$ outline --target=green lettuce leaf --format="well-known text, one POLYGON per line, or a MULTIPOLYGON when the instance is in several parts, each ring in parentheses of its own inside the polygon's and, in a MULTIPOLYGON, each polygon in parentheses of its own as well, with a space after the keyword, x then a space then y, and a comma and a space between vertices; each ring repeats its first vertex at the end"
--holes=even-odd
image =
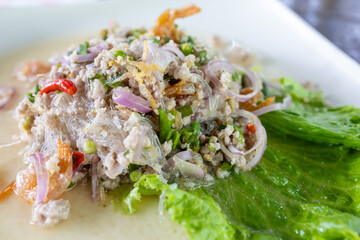
POLYGON ((283 111, 270 112, 261 116, 260 119, 266 130, 275 132, 279 134, 283 134, 318 143, 341 145, 339 144, 356 149, 360 149, 360 109, 357 109, 352 106, 348 106, 337 108, 320 108, 310 107, 301 103, 297 103, 295 106, 283 111))
POLYGON ((133 213, 136 208, 136 204, 140 202, 142 195, 164 194, 164 208, 169 214, 172 220, 177 223, 182 225, 187 231, 193 240, 201 240, 206 239, 210 240, 221 239, 227 240, 234 239, 235 231, 220 210, 216 203, 206 190, 197 189, 190 192, 178 189, 175 185, 169 185, 160 181, 159 176, 155 175, 143 175, 134 185, 133 190, 126 196, 121 204, 123 209, 127 209, 128 213, 133 213))
MULTIPOLYGON (((215 183, 207 188, 231 224, 250 230, 246 233, 242 233, 243 239, 253 238, 253 231, 270 234, 270 236, 294 239, 359 239, 360 229, 360 204, 360 184, 358 180, 360 176, 360 153, 343 147, 333 147, 307 142, 293 138, 276 135, 269 133, 268 148, 260 164, 251 171, 238 174, 232 173, 229 177, 222 179, 217 179, 215 183)), ((264 239, 263 234, 255 239, 264 239)))

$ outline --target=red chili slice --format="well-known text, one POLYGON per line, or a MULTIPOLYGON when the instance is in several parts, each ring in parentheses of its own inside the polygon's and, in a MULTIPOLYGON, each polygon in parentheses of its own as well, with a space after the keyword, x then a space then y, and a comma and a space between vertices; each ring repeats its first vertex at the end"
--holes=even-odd
POLYGON ((40 91, 40 95, 42 95, 45 93, 47 94, 54 91, 62 91, 70 95, 72 95, 76 93, 77 92, 77 88, 75 84, 71 81, 63 78, 58 78, 60 79, 55 79, 55 80, 46 84, 40 91))
POLYGON ((84 160, 84 154, 80 152, 72 152, 73 168, 73 170, 77 169, 81 164, 84 160))
POLYGON ((252 133, 255 133, 256 131, 255 125, 252 123, 250 125, 249 123, 246 127, 247 130, 252 133))

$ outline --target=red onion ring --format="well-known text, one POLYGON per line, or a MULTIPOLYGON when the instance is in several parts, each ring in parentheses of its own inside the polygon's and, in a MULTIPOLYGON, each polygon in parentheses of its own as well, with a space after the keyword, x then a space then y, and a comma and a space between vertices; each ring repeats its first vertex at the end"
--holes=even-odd
POLYGON ((163 49, 171 52, 178 56, 182 62, 184 60, 185 56, 181 51, 176 45, 174 46, 173 46, 168 43, 168 44, 163 45, 162 48, 163 49))
MULTIPOLYGON (((212 60, 206 65, 205 69, 205 73, 210 79, 214 84, 216 88, 221 89, 222 85, 219 79, 216 77, 215 72, 220 70, 224 70, 232 74, 235 72, 235 68, 229 63, 225 61, 219 60, 212 60)), ((236 100, 241 102, 245 102, 249 100, 255 96, 258 92, 259 90, 258 81, 256 77, 252 72, 247 69, 241 69, 248 77, 250 80, 253 90, 251 93, 243 95, 241 94, 236 93, 228 89, 225 91, 226 95, 227 96, 231 98, 235 98, 236 100)))
POLYGON ((252 147, 244 153, 245 156, 250 154, 256 151, 256 152, 251 159, 245 166, 245 171, 249 171, 250 170, 258 164, 261 159, 266 148, 267 139, 267 135, 265 130, 257 116, 252 113, 245 110, 239 109, 238 109, 235 114, 231 115, 234 117, 240 117, 238 116, 244 117, 248 119, 251 119, 255 126, 256 131, 255 133, 256 141, 252 147))
POLYGON ((0 87, 0 109, 2 109, 6 107, 6 106, 14 96, 16 91, 17 90, 13 87, 9 86, 2 86, 4 87, 0 87))
POLYGON ((164 165, 162 170, 166 172, 167 172, 172 168, 173 168, 175 164, 174 157, 178 157, 178 158, 183 160, 186 161, 191 160, 193 157, 193 153, 190 151, 183 151, 176 153, 176 154, 167 160, 167 164, 164 165))
POLYGON ((228 148, 230 152, 239 156, 243 156, 244 154, 244 152, 240 151, 237 149, 232 145, 231 144, 228 148))
POLYGON ((237 158, 239 155, 236 154, 231 152, 225 145, 224 143, 220 141, 220 148, 224 154, 225 156, 225 158, 226 156, 228 160, 237 158))
POLYGON ((284 98, 282 103, 277 103, 267 106, 264 107, 256 110, 251 113, 256 114, 254 115, 259 116, 266 113, 273 111, 279 110, 283 110, 290 106, 292 103, 292 101, 291 96, 288 96, 284 98))
POLYGON ((221 70, 224 70, 232 74, 235 72, 235 68, 229 63, 225 61, 219 60, 212 60, 208 62, 208 63, 205 67, 205 73, 210 79, 214 84, 216 88, 220 89, 222 86, 219 79, 216 76, 214 72, 221 70))
POLYGON ((147 113, 152 111, 149 101, 141 97, 135 95, 131 93, 120 91, 115 91, 112 98, 115 103, 122 105, 131 109, 134 109, 142 113, 147 113))
POLYGON ((49 184, 49 177, 48 172, 45 166, 45 162, 43 154, 39 152, 36 153, 31 155, 30 156, 33 164, 35 168, 37 180, 37 192, 35 204, 40 204, 45 202, 48 190, 49 184))
POLYGON ((84 62, 89 62, 94 60, 97 56, 100 51, 104 50, 109 48, 109 44, 105 42, 104 42, 100 44, 99 45, 88 48, 88 54, 85 54, 77 55, 77 60, 75 61, 81 63, 84 62))
POLYGON ((141 130, 138 135, 138 142, 136 146, 135 153, 133 159, 134 163, 141 158, 141 154, 143 150, 144 141, 146 133, 149 129, 149 127, 147 126, 143 126, 141 130))

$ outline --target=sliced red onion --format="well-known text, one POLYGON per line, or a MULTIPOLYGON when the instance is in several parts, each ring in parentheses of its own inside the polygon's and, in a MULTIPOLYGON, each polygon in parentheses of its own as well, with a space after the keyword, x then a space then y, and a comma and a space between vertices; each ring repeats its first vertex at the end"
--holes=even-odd
POLYGON ((184 60, 185 56, 178 47, 174 44, 175 45, 171 45, 168 43, 164 45, 163 44, 162 49, 163 49, 171 52, 178 56, 182 62, 184 60))
POLYGON ((249 100, 255 96, 258 92, 259 91, 258 80, 254 74, 254 73, 246 69, 242 69, 243 72, 247 75, 250 80, 253 90, 251 93, 243 95, 242 94, 238 94, 230 90, 227 90, 226 92, 226 96, 235 98, 236 100, 241 102, 245 102, 249 100))
POLYGON ((291 96, 288 96, 284 98, 282 103, 277 103, 270 105, 264 107, 256 110, 252 112, 254 114, 258 116, 259 116, 266 113, 273 111, 279 110, 283 110, 290 106, 292 103, 292 101, 291 96))
POLYGON ((85 54, 77 55, 77 60, 75 61, 81 63, 84 62, 89 62, 94 60, 97 56, 99 52, 105 49, 107 49, 109 48, 109 44, 105 42, 104 42, 100 44, 99 45, 88 48, 88 54, 85 54))
POLYGON ((0 87, 0 109, 6 108, 5 107, 10 101, 14 96, 16 91, 17 90, 13 87, 9 86, 2 86, 4 87, 0 87))
POLYGON ((265 130, 257 116, 252 113, 245 110, 239 109, 238 109, 235 114, 231 115, 234 117, 240 117, 238 116, 244 117, 251 120, 255 126, 256 131, 255 133, 256 141, 252 147, 243 154, 246 156, 250 154, 251 154, 255 151, 256 151, 255 155, 251 158, 250 162, 246 163, 245 170, 250 170, 258 164, 262 157, 266 147, 267 135, 265 130))
POLYGON ((138 141, 136 146, 135 153, 133 158, 133 162, 136 163, 141 161, 138 160, 140 160, 143 149, 146 132, 150 129, 149 128, 148 126, 143 126, 141 130, 138 135, 138 141))
POLYGON ((113 101, 118 104, 122 105, 131 109, 134 109, 139 112, 143 113, 147 113, 152 111, 152 108, 150 107, 150 103, 145 99, 141 97, 135 95, 131 93, 120 91, 115 91, 113 95, 113 101))
POLYGON ((244 152, 240 151, 237 149, 232 145, 231 144, 228 148, 230 151, 231 152, 234 154, 235 154, 239 156, 243 156, 244 154, 244 152))
POLYGON ((184 177, 205 178, 205 172, 203 168, 195 164, 190 163, 183 160, 176 156, 174 156, 175 168, 177 168, 184 177))
POLYGON ((49 181, 49 177, 48 172, 45 166, 45 162, 43 154, 39 152, 36 153, 31 155, 32 163, 34 165, 36 173, 37 181, 37 192, 36 199, 35 203, 36 205, 45 202, 48 191, 49 181))
MULTIPOLYGON (((222 89, 222 85, 219 79, 219 78, 216 77, 215 72, 220 70, 224 70, 232 74, 235 72, 235 68, 231 64, 226 61, 218 60, 212 60, 206 65, 205 69, 205 73, 210 79, 214 84, 216 88, 221 89, 222 89)), ((259 91, 258 80, 254 74, 254 73, 250 71, 247 69, 241 69, 247 76, 250 80, 253 90, 251 93, 243 95, 241 94, 236 93, 230 90, 229 89, 225 92, 227 96, 231 98, 235 98, 236 100, 241 102, 245 102, 249 100, 255 96, 258 92, 259 91)))
POLYGON ((226 148, 225 144, 222 142, 220 142, 220 148, 225 156, 225 158, 226 156, 228 160, 233 159, 235 159, 239 157, 240 156, 236 154, 231 152, 228 148, 226 148))
POLYGON ((64 57, 66 54, 66 52, 63 52, 63 53, 52 57, 48 59, 48 62, 53 65, 55 65, 62 61, 64 57))
POLYGON ((76 62, 80 63, 93 61, 97 56, 98 54, 98 52, 92 52, 92 53, 77 55, 77 59, 76 62))
POLYGON ((216 77, 215 72, 220 70, 224 70, 232 74, 235 72, 235 68, 229 63, 227 61, 219 60, 213 60, 209 61, 205 68, 205 73, 210 79, 214 84, 216 88, 221 89, 222 85, 219 79, 216 77))
POLYGON ((162 69, 165 71, 170 63, 173 61, 175 61, 175 56, 173 53, 159 47, 155 44, 150 42, 147 42, 147 52, 145 62, 151 64, 156 64, 162 69))
POLYGON ((254 156, 252 156, 248 162, 244 167, 245 171, 249 171, 255 167, 260 161, 266 149, 267 145, 267 136, 265 128, 262 126, 261 125, 260 130, 264 133, 262 134, 263 136, 262 142, 261 144, 254 156))
POLYGON ((182 151, 178 153, 177 153, 173 156, 167 160, 167 164, 164 165, 163 170, 163 171, 167 172, 172 168, 173 168, 175 164, 174 157, 176 157, 182 160, 187 161, 192 159, 193 157, 193 152, 189 151, 182 151))

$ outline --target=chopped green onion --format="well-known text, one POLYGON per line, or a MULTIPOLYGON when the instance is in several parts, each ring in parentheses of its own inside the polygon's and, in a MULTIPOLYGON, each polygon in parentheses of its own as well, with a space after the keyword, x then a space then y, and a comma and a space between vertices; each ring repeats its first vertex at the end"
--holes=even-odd
POLYGON ((97 152, 96 145, 94 142, 87 140, 84 143, 84 151, 88 154, 93 154, 97 152))
POLYGON ((129 171, 133 171, 138 169, 142 167, 141 165, 135 164, 130 163, 128 167, 129 171))
POLYGON ((163 39, 165 43, 168 43, 170 40, 168 37, 164 36, 163 39))
POLYGON ((133 182, 137 182, 140 178, 142 175, 141 173, 136 171, 132 171, 130 174, 130 178, 133 182))
POLYGON ((129 151, 131 150, 127 149, 124 154, 124 156, 125 156, 131 152, 129 151))
POLYGON ((127 54, 124 52, 120 50, 114 53, 114 57, 116 57, 120 56, 124 58, 125 58, 127 54))
POLYGON ((221 167, 221 170, 224 171, 230 171, 232 168, 233 167, 229 162, 225 161, 225 163, 224 161, 221 167))
POLYGON ((180 49, 184 54, 186 56, 192 53, 193 49, 193 46, 189 43, 185 42, 180 45, 180 49))
POLYGON ((199 54, 199 62, 200 64, 204 64, 206 62, 207 58, 207 53, 204 49, 203 51, 200 51, 199 54))
POLYGON ((177 28, 178 28, 178 24, 174 24, 174 27, 177 28))
POLYGON ((209 144, 213 142, 213 138, 211 136, 208 142, 209 146, 209 150, 211 151, 215 151, 215 148, 214 148, 209 144))
POLYGON ((233 75, 232 73, 232 79, 235 83, 236 82, 240 80, 240 78, 237 72, 236 71, 233 75))
POLYGON ((141 30, 132 30, 131 33, 131 35, 137 38, 138 40, 140 36, 146 32, 147 31, 141 30))
POLYGON ((36 84, 35 87, 34 94, 36 95, 40 90, 39 84, 36 84))
POLYGON ((33 103, 35 102, 35 95, 34 97, 33 93, 28 93, 27 96, 28 100, 33 103))
POLYGON ((60 62, 58 62, 56 66, 58 68, 62 67, 61 66, 60 62))
POLYGON ((144 147, 145 150, 151 149, 151 146, 147 147, 144 147))
POLYGON ((155 43, 156 43, 160 45, 161 44, 159 39, 155 37, 150 39, 155 43))
POLYGON ((193 114, 193 113, 192 109, 190 105, 185 105, 185 106, 178 108, 177 111, 181 113, 181 115, 183 118, 189 116, 193 114))
POLYGON ((77 52, 78 55, 87 54, 88 54, 89 42, 85 42, 84 44, 80 44, 80 48, 77 52))
POLYGON ((128 59, 129 61, 133 61, 135 59, 131 56, 129 56, 128 59))
POLYGON ((68 51, 67 54, 67 56, 69 56, 74 52, 72 51, 68 51))
POLYGON ((221 123, 218 128, 219 132, 220 131, 226 128, 227 124, 223 123, 221 123))

